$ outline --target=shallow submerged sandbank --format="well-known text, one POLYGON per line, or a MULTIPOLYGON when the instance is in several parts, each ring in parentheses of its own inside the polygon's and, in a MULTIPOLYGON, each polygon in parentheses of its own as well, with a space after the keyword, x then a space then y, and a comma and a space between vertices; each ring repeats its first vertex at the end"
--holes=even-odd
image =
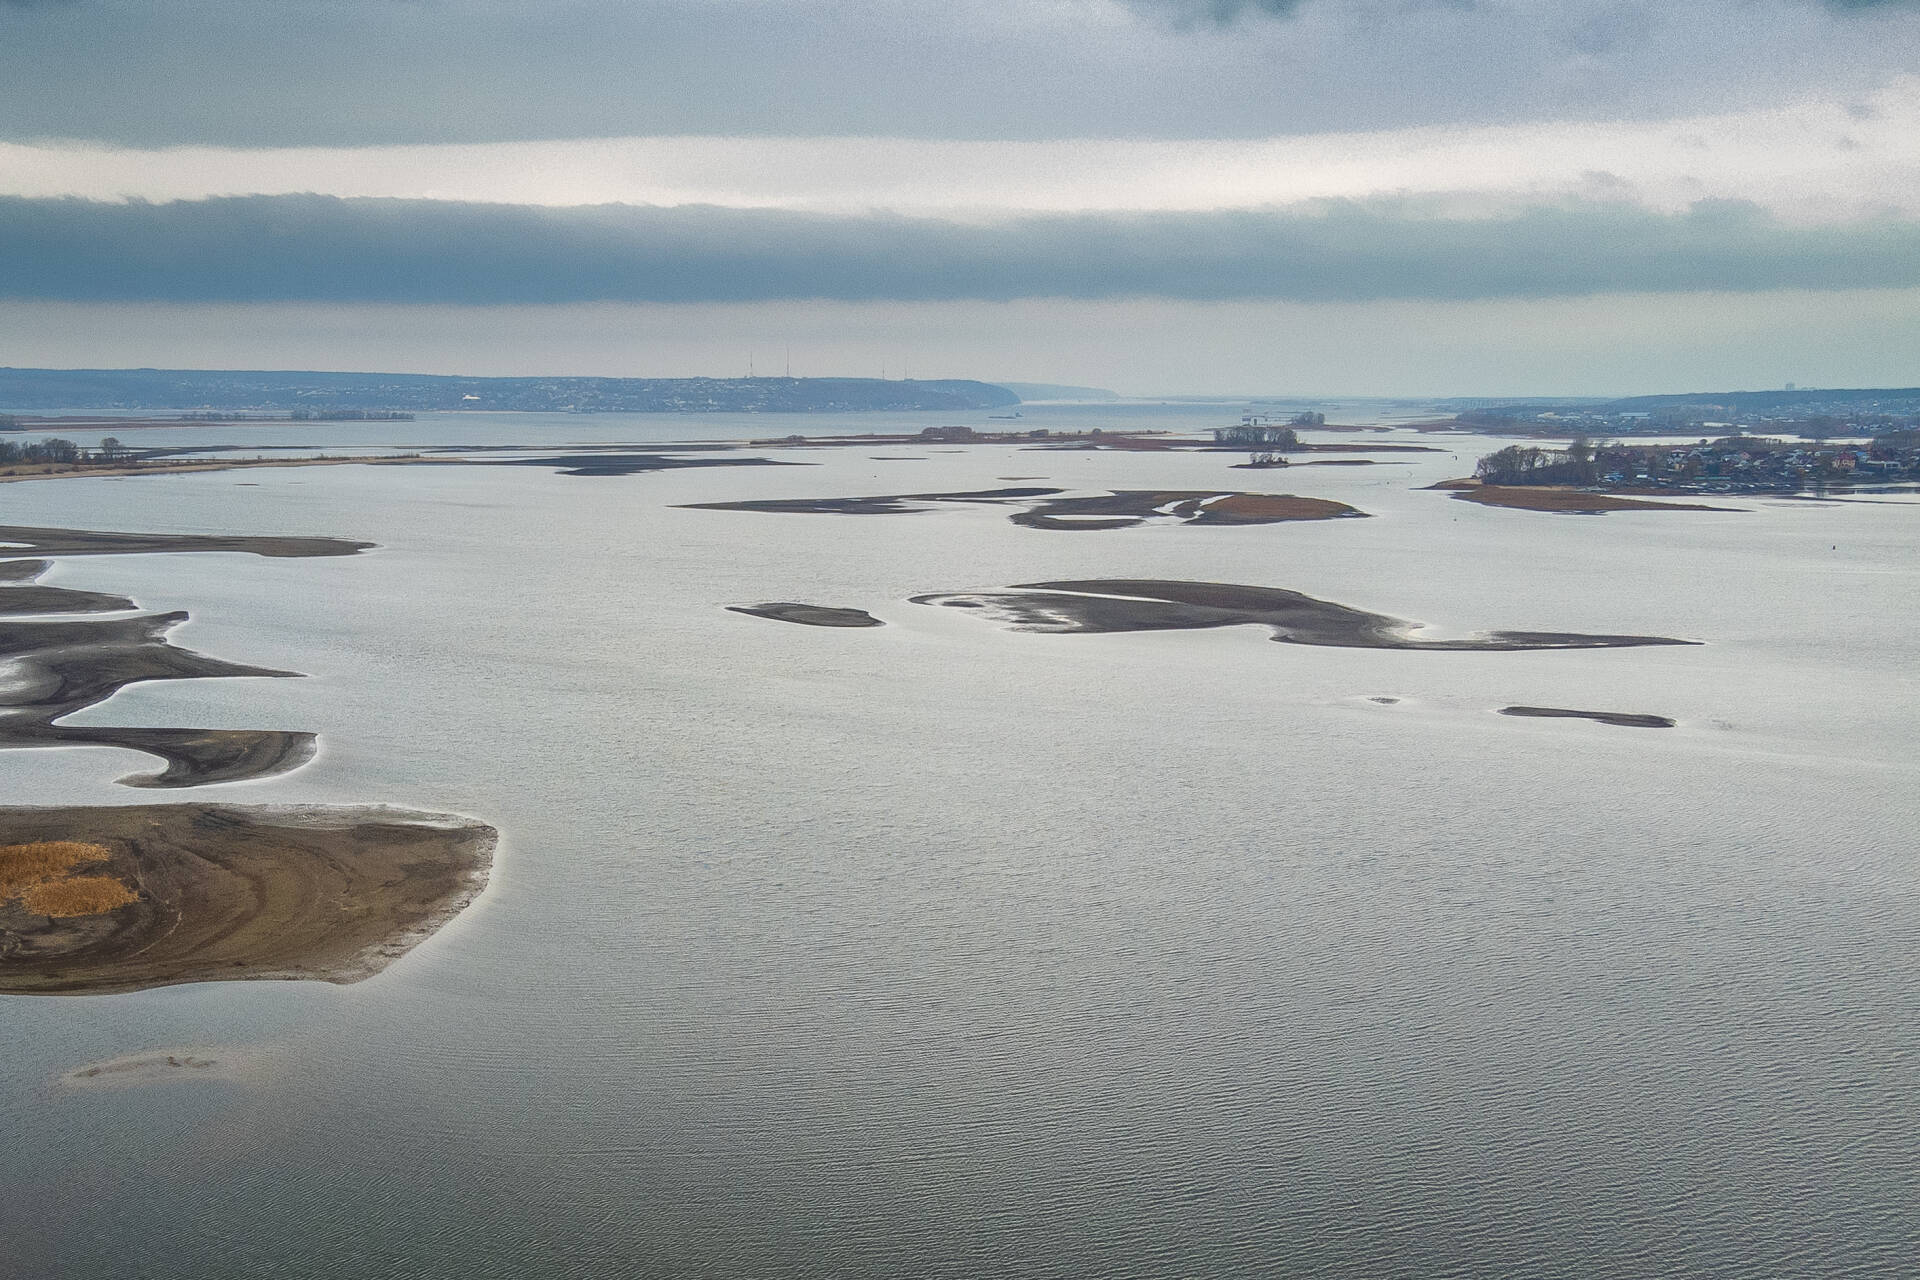
POLYGON ((838 498, 779 499, 687 504, 687 509, 742 511, 796 514, 897 515, 921 513, 949 505, 1008 505, 1023 508, 1008 516, 1012 522, 1026 527, 1067 531, 1094 531, 1130 528, 1156 521, 1193 525, 1253 525, 1299 521, 1363 517, 1367 514, 1337 501, 1280 494, 1259 494, 1215 491, 1119 490, 1084 496, 1069 496, 1060 488, 1012 487, 979 491, 838 498))
POLYGON ((1214 628, 1241 625, 1266 625, 1276 642, 1352 648, 1489 652, 1695 644, 1699 642, 1655 636, 1515 631, 1499 630, 1459 639, 1427 640, 1414 635, 1419 625, 1281 589, 1233 584, 1155 580, 1116 579, 1042 582, 989 591, 935 593, 911 597, 914 603, 975 610, 1015 630, 1040 633, 1080 634, 1214 628))
POLYGON ((864 628, 885 626, 883 621, 860 609, 825 606, 796 602, 770 602, 747 606, 725 606, 732 612, 810 626, 845 628, 864 628))
POLYGON ((435 932, 484 888, 496 839, 494 828, 468 819, 379 807, 254 807, 165 805, 116 807, 0 808, 0 994, 118 993, 194 981, 280 978, 350 983, 370 976, 435 932))

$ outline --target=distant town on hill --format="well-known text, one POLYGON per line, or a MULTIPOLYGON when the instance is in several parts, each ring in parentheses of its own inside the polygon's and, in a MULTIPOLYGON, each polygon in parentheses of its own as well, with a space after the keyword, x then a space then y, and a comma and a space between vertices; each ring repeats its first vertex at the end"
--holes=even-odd
POLYGON ((65 370, 0 368, 0 411, 43 412, 53 410, 387 411, 698 412, 800 413, 987 409, 1020 404, 1021 396, 1003 386, 970 380, 892 380, 857 378, 729 378, 473 377, 390 373, 184 370, 65 370))

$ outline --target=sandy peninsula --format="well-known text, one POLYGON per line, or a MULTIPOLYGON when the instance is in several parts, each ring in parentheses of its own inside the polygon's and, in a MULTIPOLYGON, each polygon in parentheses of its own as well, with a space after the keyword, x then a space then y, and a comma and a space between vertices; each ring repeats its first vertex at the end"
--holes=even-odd
POLYGON ((1698 642, 1653 636, 1514 631, 1492 631, 1450 641, 1417 637, 1418 625, 1282 589, 1231 584, 1157 580, 1087 580, 1030 583, 1000 590, 939 593, 911 597, 913 603, 974 610, 1014 630, 1039 633, 1082 634, 1214 628, 1241 625, 1267 626, 1276 642, 1304 645, 1395 650, 1494 652, 1693 644, 1698 642))
POLYGON ((160 806, 0 809, 0 994, 73 994, 123 992, 186 982, 276 978, 350 983, 369 977, 436 931, 484 889, 497 833, 469 819, 379 807, 160 806))

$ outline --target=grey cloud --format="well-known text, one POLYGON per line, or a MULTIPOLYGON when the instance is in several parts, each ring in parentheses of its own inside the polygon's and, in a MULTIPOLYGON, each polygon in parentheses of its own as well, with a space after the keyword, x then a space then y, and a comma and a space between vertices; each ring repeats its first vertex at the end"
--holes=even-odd
MULTIPOLYGON (((1337 4, 1343 0, 1125 0, 1134 9, 1172 19, 1177 25, 1205 21, 1225 25, 1249 17, 1292 18, 1307 4, 1337 4)), ((1581 27, 1586 32, 1601 32, 1619 20, 1635 21, 1634 3, 1610 3, 1597 6, 1584 6, 1591 11, 1581 27)), ((1844 12, 1920 6, 1920 0, 1802 0, 1844 12)), ((1473 8, 1478 0, 1401 0, 1401 8, 1473 8)))
POLYGON ((1144 12, 1172 18, 1178 22, 1208 21, 1225 24, 1250 15, 1274 17, 1290 17, 1308 0, 1127 0, 1130 6, 1144 12))
POLYGON ((780 299, 901 300, 1111 299, 1116 298, 1351 300, 1570 296, 1610 292, 1872 288, 1920 286, 1920 222, 1892 219, 1825 227, 1785 226, 1751 205, 1708 201, 1679 216, 1602 203, 1544 207, 1487 221, 1436 218, 1397 204, 1330 204, 1305 210, 1042 216, 984 226, 892 216, 847 217, 695 206, 553 208, 310 196, 256 196, 158 204, 0 198, 0 297, 72 301, 331 301, 483 305, 582 302, 743 302, 780 299))
POLYGON ((73 137, 134 144, 331 145, 676 134, 881 135, 931 138, 1232 137, 1438 124, 1672 116, 1774 104, 1806 93, 1861 100, 1920 63, 1920 25, 1912 5, 1872 4, 1882 20, 1837 20, 1816 0, 1635 0, 1040 0, 1012 5, 1003 0, 564 0, 76 0, 0 1, 0 138, 73 137))

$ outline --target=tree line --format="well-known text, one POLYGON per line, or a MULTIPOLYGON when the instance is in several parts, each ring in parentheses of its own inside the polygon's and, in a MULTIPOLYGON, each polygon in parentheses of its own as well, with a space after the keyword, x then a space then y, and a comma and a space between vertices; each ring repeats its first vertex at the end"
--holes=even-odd
POLYGON ((24 442, 0 439, 0 464, 35 463, 76 464, 93 461, 112 462, 124 458, 129 453, 116 438, 109 437, 102 440, 98 449, 90 451, 71 440, 58 437, 49 437, 38 441, 24 442))

